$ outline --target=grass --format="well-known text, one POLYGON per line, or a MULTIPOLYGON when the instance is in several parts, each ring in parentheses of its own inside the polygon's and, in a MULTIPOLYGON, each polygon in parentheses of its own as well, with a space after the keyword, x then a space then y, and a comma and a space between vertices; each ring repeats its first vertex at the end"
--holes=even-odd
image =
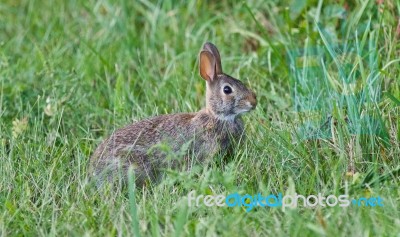
POLYGON ((157 236, 258 236, 400 236, 399 173, 400 162, 399 85, 399 32, 397 28, 400 6, 397 1, 324 1, 219 1, 215 2, 185 1, 73 1, 4 0, 0 5, 0 236, 124 236, 128 235, 157 236), (217 161, 207 165, 194 167, 191 171, 169 170, 161 183, 142 190, 110 187, 99 190, 90 182, 87 170, 88 160, 96 145, 115 129, 141 119, 159 114, 199 110, 204 104, 205 84, 199 76, 197 54, 205 41, 214 42, 220 49, 224 71, 245 82, 258 93, 257 110, 245 117, 248 138, 224 166, 217 161), (201 194, 271 194, 284 193, 339 195, 347 193, 353 197, 378 196, 383 198, 384 207, 326 207, 290 209, 284 212, 278 208, 256 208, 248 213, 242 208, 187 206, 187 195, 192 189, 201 194))

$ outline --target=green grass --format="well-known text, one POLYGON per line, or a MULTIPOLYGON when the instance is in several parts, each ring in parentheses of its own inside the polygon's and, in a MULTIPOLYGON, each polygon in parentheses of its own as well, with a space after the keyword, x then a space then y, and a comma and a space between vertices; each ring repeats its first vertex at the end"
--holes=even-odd
POLYGON ((392 0, 379 5, 374 1, 251 1, 247 2, 225 1, 118 1, 76 1, 5 0, 0 3, 0 234, 6 236, 125 236, 129 235, 156 236, 258 236, 400 236, 400 199, 400 136, 399 33, 396 29, 400 12, 400 2, 392 0), (242 80, 256 91, 259 103, 256 111, 245 116, 248 138, 225 165, 215 161, 208 165, 195 167, 190 171, 168 169, 162 182, 144 189, 106 187, 100 190, 88 179, 88 160, 98 143, 115 129, 144 118, 165 113, 197 111, 204 105, 205 84, 198 74, 198 52, 205 41, 211 41, 219 47, 224 71, 242 80), (384 207, 362 207, 300 208, 284 211, 278 208, 256 208, 248 213, 242 208, 187 206, 187 195, 192 189, 201 194, 259 193, 268 194, 286 193, 340 195, 346 192, 355 197, 382 196, 384 207))

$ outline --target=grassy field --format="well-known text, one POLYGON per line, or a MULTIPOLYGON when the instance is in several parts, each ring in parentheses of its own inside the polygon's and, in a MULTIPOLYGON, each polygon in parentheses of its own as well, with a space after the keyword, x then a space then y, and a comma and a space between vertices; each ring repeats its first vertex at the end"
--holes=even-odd
POLYGON ((294 1, 158 1, 90 1, 2 0, 0 7, 0 236, 192 236, 400 236, 400 85, 399 81, 400 29, 400 3, 394 0, 382 1, 306 0, 294 1), (205 83, 198 74, 198 53, 205 41, 213 42, 220 50, 224 71, 242 80, 257 93, 258 103, 257 109, 244 117, 248 138, 224 164, 218 156, 210 164, 194 167, 191 171, 167 169, 163 181, 141 190, 106 187, 100 190, 89 180, 88 160, 97 145, 117 128, 150 116, 168 113, 198 111, 204 104, 205 83), (193 190, 200 194, 293 194, 349 195, 353 197, 382 197, 384 207, 300 207, 283 211, 279 208, 258 207, 249 212, 243 207, 224 207, 188 206, 188 193, 193 190))

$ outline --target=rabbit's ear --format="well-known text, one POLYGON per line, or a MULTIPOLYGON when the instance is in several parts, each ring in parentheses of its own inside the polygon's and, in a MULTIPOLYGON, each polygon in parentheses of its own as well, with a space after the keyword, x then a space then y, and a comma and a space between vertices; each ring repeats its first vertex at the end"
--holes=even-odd
POLYGON ((208 51, 201 51, 200 56, 200 73, 201 77, 207 81, 211 81, 216 77, 216 73, 215 68, 216 68, 215 64, 215 59, 212 53, 208 51))
POLYGON ((223 73, 222 68, 220 55, 218 50, 216 46, 213 44, 209 42, 208 42, 204 44, 203 49, 204 50, 208 51, 212 53, 214 57, 216 65, 215 66, 215 70, 216 74, 221 74, 223 73))

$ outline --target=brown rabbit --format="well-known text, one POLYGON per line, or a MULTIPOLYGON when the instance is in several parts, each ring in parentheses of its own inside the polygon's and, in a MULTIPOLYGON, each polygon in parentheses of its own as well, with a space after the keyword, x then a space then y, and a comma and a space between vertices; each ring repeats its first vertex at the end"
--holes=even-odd
POLYGON ((162 115, 137 122, 115 131, 109 138, 103 141, 95 151, 90 160, 91 171, 100 183, 106 179, 113 180, 121 173, 124 178, 130 165, 134 169, 137 185, 142 186, 148 180, 154 181, 159 177, 160 171, 169 164, 174 167, 183 162, 176 159, 168 159, 168 154, 185 152, 186 159, 179 159, 183 161, 191 157, 200 162, 212 157, 220 151, 226 152, 231 150, 232 142, 240 139, 244 129, 243 123, 239 115, 255 108, 257 103, 255 93, 247 88, 242 82, 222 72, 220 55, 216 47, 211 43, 205 43, 200 54, 200 75, 206 82, 206 107, 195 113, 185 113, 162 115))

